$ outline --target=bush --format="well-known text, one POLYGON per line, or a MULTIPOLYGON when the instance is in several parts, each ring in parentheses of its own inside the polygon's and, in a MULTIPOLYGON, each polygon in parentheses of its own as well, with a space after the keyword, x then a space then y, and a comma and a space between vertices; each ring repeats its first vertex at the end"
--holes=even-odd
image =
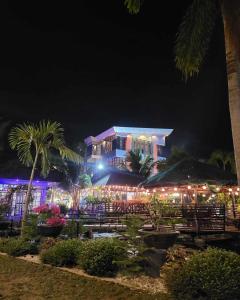
POLYGON ((117 273, 118 269, 117 261, 124 259, 126 255, 125 256, 126 251, 122 246, 121 242, 117 240, 109 238, 105 239, 90 240, 83 243, 83 247, 81 249, 78 263, 87 273, 91 275, 104 276, 113 276, 117 273))
POLYGON ((1 250, 0 251, 7 253, 8 255, 15 256, 22 256, 28 254, 37 254, 38 252, 38 247, 37 243, 25 240, 26 239, 22 239, 8 238, 10 239, 5 239, 0 247, 1 250))
POLYGON ((169 290, 176 299, 210 299, 219 300, 228 299, 235 300, 240 299, 240 256, 233 252, 212 248, 210 248, 202 252, 195 254, 188 260, 182 263, 173 263, 165 267, 164 270, 166 283, 169 290))
POLYGON ((41 252, 45 250, 47 250, 55 245, 58 241, 58 240, 52 237, 46 237, 41 239, 40 250, 41 252))
POLYGON ((41 252, 41 253, 40 257, 42 262, 45 263, 55 266, 72 266, 77 264, 77 261, 82 242, 78 240, 66 240, 64 241, 58 242, 58 243, 46 250, 41 252))
POLYGON ((25 238, 30 239, 35 239, 39 237, 37 225, 38 223, 38 216, 33 214, 32 214, 30 215, 29 215, 26 223, 23 230, 23 234, 25 238))

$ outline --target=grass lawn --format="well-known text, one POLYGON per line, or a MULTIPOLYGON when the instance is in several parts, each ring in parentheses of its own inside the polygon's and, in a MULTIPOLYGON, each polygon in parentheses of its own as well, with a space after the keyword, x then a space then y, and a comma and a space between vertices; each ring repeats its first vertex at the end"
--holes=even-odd
POLYGON ((0 256, 0 299, 24 300, 57 299, 82 299, 86 300, 91 299, 95 300, 100 299, 108 300, 113 299, 125 299, 129 300, 134 299, 140 300, 142 299, 146 300, 150 299, 169 300, 167 296, 162 294, 156 295, 152 295, 134 290, 112 283, 83 277, 60 270, 56 268, 42 265, 39 265, 6 256, 0 256))

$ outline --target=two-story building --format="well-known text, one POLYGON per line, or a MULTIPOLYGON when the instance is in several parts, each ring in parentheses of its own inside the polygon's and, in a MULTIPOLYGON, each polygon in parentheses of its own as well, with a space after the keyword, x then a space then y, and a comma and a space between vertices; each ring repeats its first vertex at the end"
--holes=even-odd
POLYGON ((90 136, 84 140, 87 146, 87 162, 90 164, 95 164, 101 166, 105 164, 109 165, 113 167, 118 167, 125 161, 127 153, 132 150, 133 151, 139 149, 144 157, 148 155, 153 156, 154 161, 161 160, 165 159, 163 152, 163 148, 165 145, 165 141, 166 137, 172 133, 173 129, 146 128, 126 127, 122 127, 114 126, 109 129, 105 131, 94 137, 90 136))

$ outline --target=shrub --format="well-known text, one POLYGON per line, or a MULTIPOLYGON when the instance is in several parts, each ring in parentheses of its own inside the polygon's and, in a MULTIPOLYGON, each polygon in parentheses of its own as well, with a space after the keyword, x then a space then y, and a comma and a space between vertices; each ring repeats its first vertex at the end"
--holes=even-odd
POLYGON ((38 238, 39 234, 38 233, 37 222, 38 224, 38 216, 33 214, 32 214, 30 215, 29 215, 26 223, 23 230, 23 234, 25 238, 30 239, 34 239, 38 238))
POLYGON ((46 238, 42 238, 41 241, 40 250, 41 252, 45 250, 47 250, 52 247, 58 242, 55 238, 51 237, 44 237, 46 238))
POLYGON ((95 240, 90 240, 83 243, 83 247, 81 249, 78 263, 87 273, 91 275, 104 276, 113 276, 117 273, 118 269, 117 261, 124 259, 126 255, 126 252, 122 245, 120 241, 113 239, 97 239, 95 240))
POLYGON ((181 245, 175 245, 171 247, 167 250, 166 257, 168 262, 182 262, 188 259, 189 259, 189 257, 195 253, 196 253, 196 250, 189 248, 186 247, 181 245))
POLYGON ((8 239, 6 238, 0 238, 0 252, 6 253, 5 252, 5 248, 8 241, 8 239))
POLYGON ((50 264, 54 266, 69 266, 76 265, 78 257, 82 242, 78 240, 67 240, 59 242, 58 243, 46 250, 41 252, 41 253, 40 257, 42 262, 45 263, 50 264))
POLYGON ((15 256, 22 256, 28 254, 37 254, 38 252, 38 247, 37 243, 22 239, 8 238, 10 239, 6 239, 3 243, 1 251, 7 253, 8 255, 15 256))
POLYGON ((164 275, 168 289, 176 299, 210 299, 219 300, 228 299, 235 300, 240 299, 240 256, 236 253, 214 248, 210 248, 202 252, 195 254, 188 260, 182 263, 173 263, 164 268, 164 275))
POLYGON ((64 235, 67 235, 68 237, 73 238, 77 236, 77 222, 74 220, 68 220, 62 231, 63 236, 64 235))

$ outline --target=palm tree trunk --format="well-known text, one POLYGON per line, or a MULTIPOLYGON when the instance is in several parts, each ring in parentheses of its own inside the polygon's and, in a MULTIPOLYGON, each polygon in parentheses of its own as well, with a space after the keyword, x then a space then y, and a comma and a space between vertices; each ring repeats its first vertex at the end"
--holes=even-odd
MULTIPOLYGON (((225 39, 226 57, 227 69, 228 83, 229 105, 231 122, 234 151, 236 167, 238 181, 238 185, 240 185, 240 56, 239 49, 234 41, 236 40, 235 34, 236 36, 240 30, 240 18, 236 16, 236 11, 239 10, 239 5, 238 1, 234 0, 226 0, 222 2, 222 12, 224 23, 224 33, 225 39), (239 18, 239 22, 236 22, 236 18, 239 18), (230 19, 235 17, 235 20, 230 19)), ((238 35, 237 39, 240 39, 238 35)))
POLYGON ((28 212, 28 208, 30 200, 31 192, 32 188, 32 184, 34 177, 36 166, 38 158, 38 151, 36 151, 35 157, 32 169, 31 174, 28 185, 27 193, 26 198, 24 205, 23 216, 22 215, 21 232, 21 236, 25 235, 24 234, 24 228, 26 224, 27 216, 28 212))

